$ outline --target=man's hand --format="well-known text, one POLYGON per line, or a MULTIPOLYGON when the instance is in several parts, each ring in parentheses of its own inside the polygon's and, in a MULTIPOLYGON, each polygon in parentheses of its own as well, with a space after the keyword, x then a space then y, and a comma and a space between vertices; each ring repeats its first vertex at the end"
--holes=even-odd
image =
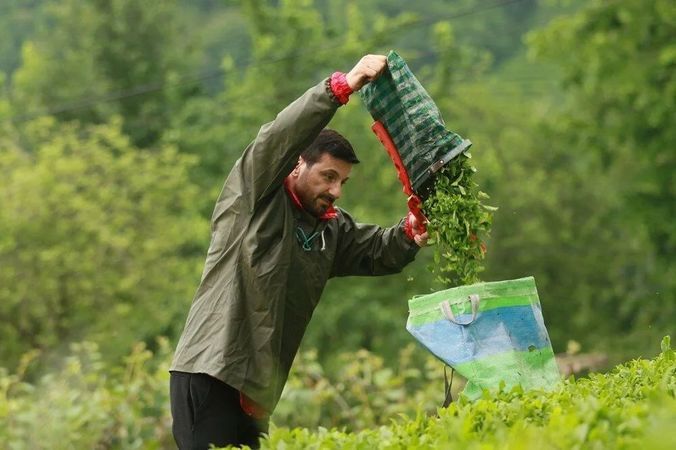
POLYGON ((414 237, 415 242, 419 247, 423 247, 427 245, 428 237, 428 232, 421 233, 420 227, 418 226, 418 222, 414 215, 412 216, 411 221, 414 237))
POLYGON ((412 237, 414 241, 419 247, 423 247, 427 245, 427 242, 429 237, 427 231, 423 232, 422 231, 418 221, 414 215, 409 213, 406 220, 410 223, 412 237))
POLYGON ((387 68, 387 57, 383 55, 367 55, 362 58, 346 76, 346 81, 353 92, 360 90, 365 84, 378 78, 387 68))

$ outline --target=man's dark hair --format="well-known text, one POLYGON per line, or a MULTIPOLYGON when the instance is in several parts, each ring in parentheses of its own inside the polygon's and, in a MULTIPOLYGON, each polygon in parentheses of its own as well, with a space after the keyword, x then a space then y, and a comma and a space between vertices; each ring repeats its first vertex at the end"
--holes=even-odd
POLYGON ((306 150, 303 151, 301 155, 308 165, 312 165, 318 161, 323 153, 328 153, 333 157, 356 165, 360 162, 355 153, 351 144, 340 134, 333 129, 324 128, 306 150))

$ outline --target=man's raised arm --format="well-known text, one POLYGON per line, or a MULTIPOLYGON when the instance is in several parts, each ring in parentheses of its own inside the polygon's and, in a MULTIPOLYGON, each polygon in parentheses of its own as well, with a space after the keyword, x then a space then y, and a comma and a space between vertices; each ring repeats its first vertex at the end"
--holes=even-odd
POLYGON ((324 127, 329 123, 339 106, 347 102, 349 95, 380 75, 386 68, 386 57, 381 55, 365 55, 348 74, 337 73, 313 87, 279 113, 273 121, 262 126, 256 138, 247 148, 238 162, 243 192, 249 202, 250 207, 254 207, 256 203, 282 184, 283 180, 294 168, 302 151, 308 147, 324 127))

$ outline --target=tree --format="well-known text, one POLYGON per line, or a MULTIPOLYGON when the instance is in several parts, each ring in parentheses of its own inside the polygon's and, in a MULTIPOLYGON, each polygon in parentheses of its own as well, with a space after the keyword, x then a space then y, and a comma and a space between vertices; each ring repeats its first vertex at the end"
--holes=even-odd
POLYGON ((49 4, 45 11, 50 25, 22 45, 22 65, 12 76, 14 114, 20 117, 33 117, 45 112, 54 114, 61 120, 77 120, 87 123, 101 123, 116 114, 123 117, 123 128, 135 144, 143 147, 155 143, 166 126, 172 113, 186 98, 195 93, 194 67, 197 56, 179 18, 179 10, 175 0, 161 3, 127 0, 99 0, 92 2, 69 0, 49 4))
POLYGON ((101 125, 61 124, 49 117, 29 122, 21 135, 10 129, 0 135, 0 176, 4 182, 0 185, 0 320, 0 362, 11 367, 23 352, 32 348, 47 350, 58 348, 73 340, 86 339, 98 342, 110 359, 127 353, 131 343, 163 334, 175 334, 177 325, 185 313, 196 282, 208 227, 194 207, 198 192, 188 179, 188 170, 194 160, 167 146, 151 153, 134 147, 122 132, 120 120, 101 125))
MULTIPOLYGON (((623 0, 611 3, 595 1, 576 14, 558 19, 542 32, 531 36, 533 53, 554 60, 561 66, 570 101, 552 126, 558 139, 594 168, 593 175, 609 182, 617 200, 610 219, 630 234, 630 238, 617 241, 617 247, 626 248, 632 240, 638 240, 647 255, 626 265, 619 276, 633 286, 629 289, 618 289, 616 301, 608 311, 622 318, 615 331, 621 333, 632 332, 651 335, 669 332, 676 318, 676 267, 673 259, 676 252, 676 230, 673 226, 673 218, 676 214, 676 186, 672 180, 676 168, 676 129, 673 124, 676 94, 676 48, 674 41, 676 11, 670 1, 658 0, 647 3, 636 0, 623 0)), ((623 284, 605 288, 613 290, 623 284)))
POLYGON ((0 72, 11 73, 20 65, 20 51, 21 43, 35 32, 43 23, 44 15, 42 9, 43 0, 4 0, 0 6, 0 72))

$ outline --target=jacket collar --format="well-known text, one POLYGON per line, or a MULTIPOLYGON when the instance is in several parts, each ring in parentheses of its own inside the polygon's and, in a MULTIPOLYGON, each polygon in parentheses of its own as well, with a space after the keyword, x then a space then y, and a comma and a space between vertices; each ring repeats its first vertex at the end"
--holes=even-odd
MULTIPOLYGON (((288 178, 285 178, 284 183, 284 187, 288 195, 296 207, 297 209, 305 211, 297 195, 293 191, 290 187, 289 183, 288 178)), ((331 205, 319 219, 323 221, 327 221, 336 218, 338 214, 337 210, 331 205)))

